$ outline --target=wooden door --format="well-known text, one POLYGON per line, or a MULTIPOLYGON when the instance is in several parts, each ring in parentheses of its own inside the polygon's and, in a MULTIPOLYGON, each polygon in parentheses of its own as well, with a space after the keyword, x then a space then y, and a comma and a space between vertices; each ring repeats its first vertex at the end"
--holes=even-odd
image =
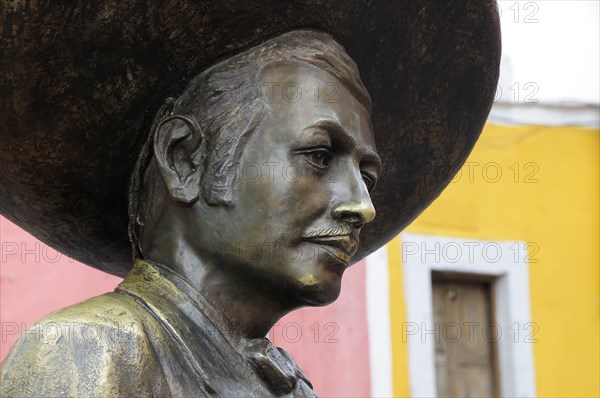
POLYGON ((467 280, 433 274, 433 304, 435 328, 435 356, 437 393, 438 397, 491 397, 498 396, 498 387, 495 344, 499 336, 499 327, 493 322, 492 305, 492 286, 490 281, 467 280))

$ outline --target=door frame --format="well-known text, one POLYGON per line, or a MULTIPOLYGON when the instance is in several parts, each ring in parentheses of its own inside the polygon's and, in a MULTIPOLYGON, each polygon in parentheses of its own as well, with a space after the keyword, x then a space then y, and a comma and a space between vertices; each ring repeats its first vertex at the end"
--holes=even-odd
POLYGON ((433 324, 432 289, 432 271, 457 273, 467 277, 471 275, 487 276, 494 279, 492 303, 497 330, 501 333, 496 344, 501 395, 507 397, 536 397, 532 342, 536 340, 527 330, 537 331, 536 326, 531 320, 529 284, 529 267, 527 259, 527 246, 525 242, 513 241, 500 242, 446 237, 431 235, 404 233, 401 237, 402 261, 407 308, 407 322, 403 325, 401 338, 408 343, 410 389, 412 397, 437 397, 435 375, 434 339, 437 332, 433 324))

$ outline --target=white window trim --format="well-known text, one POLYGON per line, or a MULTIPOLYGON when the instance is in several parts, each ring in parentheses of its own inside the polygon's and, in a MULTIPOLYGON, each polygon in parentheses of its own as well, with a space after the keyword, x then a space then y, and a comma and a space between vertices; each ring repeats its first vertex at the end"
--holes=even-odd
POLYGON ((530 333, 535 325, 531 326, 529 283, 529 273, 527 259, 527 245, 523 242, 497 242, 406 233, 401 235, 402 247, 402 257, 407 308, 407 323, 403 326, 401 339, 408 342, 409 374, 412 397, 436 397, 434 345, 435 335, 433 324, 432 291, 431 271, 444 271, 493 276, 495 280, 495 309, 497 328, 502 334, 497 342, 501 395, 505 397, 536 397, 532 342, 530 333))

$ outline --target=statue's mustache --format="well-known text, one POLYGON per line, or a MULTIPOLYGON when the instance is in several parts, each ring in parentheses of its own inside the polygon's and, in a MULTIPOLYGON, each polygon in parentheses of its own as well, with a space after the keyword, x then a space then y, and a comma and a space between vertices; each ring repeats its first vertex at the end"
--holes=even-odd
POLYGON ((305 234, 305 238, 320 237, 324 237, 343 236, 350 235, 355 231, 352 227, 348 225, 341 225, 341 226, 322 228, 316 229, 309 231, 305 234))

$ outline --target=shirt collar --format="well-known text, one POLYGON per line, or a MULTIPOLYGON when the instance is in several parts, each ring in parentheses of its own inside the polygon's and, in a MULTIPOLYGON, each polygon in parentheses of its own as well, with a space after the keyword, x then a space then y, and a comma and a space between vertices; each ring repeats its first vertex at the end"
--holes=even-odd
POLYGON ((133 268, 121 284, 117 287, 117 291, 136 297, 137 301, 144 305, 173 337, 189 363, 209 385, 228 383, 233 390, 239 391, 248 386, 248 381, 259 376, 272 394, 283 395, 291 393, 295 396, 314 396, 311 383, 287 352, 274 346, 267 338, 247 339, 236 336, 229 321, 180 275, 167 266, 142 260, 137 260, 133 268), (230 366, 219 370, 219 363, 226 363, 230 366), (210 355, 214 355, 214 360, 209 359, 210 355))

